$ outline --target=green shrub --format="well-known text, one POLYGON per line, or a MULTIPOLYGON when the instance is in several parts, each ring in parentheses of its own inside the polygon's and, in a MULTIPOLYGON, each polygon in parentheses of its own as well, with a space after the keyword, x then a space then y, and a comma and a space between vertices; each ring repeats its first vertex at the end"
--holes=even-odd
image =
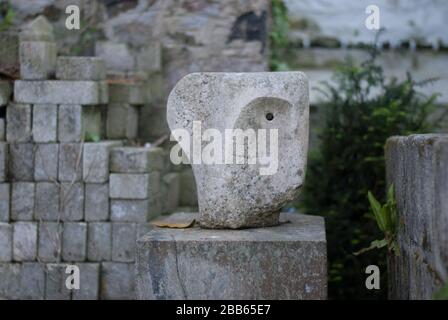
POLYGON ((289 28, 288 11, 286 6, 282 0, 271 0, 271 9, 272 23, 271 30, 269 34, 270 52, 269 60, 269 64, 270 70, 275 71, 284 71, 289 69, 288 64, 284 61, 283 57, 288 46, 289 42, 288 36, 289 28))
POLYGON ((371 58, 360 65, 348 60, 334 73, 334 83, 323 83, 323 88, 319 89, 328 99, 327 104, 319 106, 324 115, 324 123, 319 136, 320 140, 319 150, 310 154, 304 193, 301 201, 305 212, 324 216, 326 220, 329 266, 329 297, 335 299, 345 298, 364 299, 387 297, 386 250, 374 250, 359 256, 352 254, 375 240, 384 237, 369 212, 368 191, 378 196, 380 202, 386 202, 385 164, 383 147, 387 138, 394 135, 403 135, 430 131, 432 126, 427 117, 433 112, 435 96, 426 97, 417 92, 418 87, 431 81, 416 83, 408 73, 404 80, 386 79, 381 68, 376 61, 377 51, 371 48, 371 58), (382 278, 380 290, 367 290, 364 285, 366 276, 365 269, 369 264, 375 264, 380 267, 382 278))

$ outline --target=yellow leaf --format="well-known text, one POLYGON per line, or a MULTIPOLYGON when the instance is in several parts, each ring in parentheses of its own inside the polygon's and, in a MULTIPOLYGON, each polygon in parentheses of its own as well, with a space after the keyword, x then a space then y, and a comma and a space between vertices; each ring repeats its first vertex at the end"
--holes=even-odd
POLYGON ((161 228, 173 228, 180 229, 189 228, 193 227, 195 223, 195 219, 192 220, 187 222, 179 222, 159 221, 155 221, 151 223, 151 224, 161 228))

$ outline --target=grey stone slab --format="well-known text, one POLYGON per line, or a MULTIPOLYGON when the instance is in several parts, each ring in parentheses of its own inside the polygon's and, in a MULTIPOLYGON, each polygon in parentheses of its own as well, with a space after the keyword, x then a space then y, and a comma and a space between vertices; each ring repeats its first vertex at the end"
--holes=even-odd
POLYGON ((0 183, 0 222, 7 222, 10 220, 11 194, 11 188, 9 183, 0 183))
POLYGON ((93 139, 101 139, 102 137, 103 128, 101 114, 101 108, 98 106, 87 106, 64 104, 59 105, 58 126, 58 139, 62 142, 76 142, 87 141, 93 139))
POLYGON ((62 233, 63 231, 62 224, 57 222, 40 222, 39 226, 38 257, 39 261, 46 262, 58 262, 61 260, 62 246, 62 233))
POLYGON ((0 182, 3 182, 7 180, 8 174, 8 167, 9 153, 9 149, 8 144, 4 142, 0 142, 0 182))
POLYGON ((19 42, 20 44, 18 32, 14 30, 6 31, 0 32, 0 42, 2 45, 0 48, 0 65, 1 65, 12 73, 17 75, 20 67, 19 58, 19 42))
POLYGON ((54 42, 54 31, 53 26, 44 15, 40 15, 25 25, 20 33, 20 41, 46 42, 54 42))
POLYGON ((20 65, 20 78, 26 80, 43 80, 51 78, 55 74, 57 49, 56 44, 51 42, 35 41, 21 41, 19 49, 20 65))
POLYGON ((61 218, 59 207, 60 197, 60 188, 58 184, 53 182, 36 182, 35 208, 35 219, 38 221, 59 221, 61 218))
POLYGON ((58 106, 54 104, 49 104, 39 105, 35 104, 33 107, 33 119, 32 130, 33 140, 36 142, 57 142, 57 134, 58 106))
POLYGON ((33 220, 34 215, 35 199, 35 183, 31 182, 13 182, 11 189, 11 220, 16 221, 29 221, 33 220))
POLYGON ((85 220, 90 222, 93 221, 105 221, 109 219, 109 183, 97 184, 89 184, 85 184, 85 220))
POLYGON ((110 171, 114 173, 145 173, 162 170, 164 166, 163 161, 163 150, 160 148, 132 147, 117 147, 112 149, 110 161, 110 171))
POLYGON ((100 58, 96 57, 63 57, 61 56, 57 58, 56 73, 56 78, 62 80, 106 80, 106 66, 104 60, 100 58))
POLYGON ((112 248, 112 230, 111 223, 107 222, 92 222, 88 224, 88 233, 87 256, 88 261, 107 261, 111 260, 112 248))
POLYGON ((105 141, 99 142, 85 143, 83 153, 83 181, 90 183, 103 183, 109 181, 109 164, 110 152, 113 147, 119 146, 123 145, 121 141, 105 141))
POLYGON ((95 41, 95 56, 101 57, 105 61, 107 69, 110 70, 127 71, 135 69, 135 58, 126 43, 116 43, 108 41, 95 41))
POLYGON ((63 182, 65 183, 61 183, 60 200, 60 205, 61 217, 62 221, 81 221, 84 217, 84 183, 67 183, 63 182))
POLYGON ((0 262, 8 262, 12 261, 13 253, 13 245, 12 247, 13 239, 13 228, 11 224, 3 222, 0 222, 0 262))
POLYGON ((146 97, 143 84, 139 83, 109 83, 109 102, 116 104, 122 104, 141 105, 149 102, 146 97))
POLYGON ((180 174, 180 205, 185 206, 197 206, 198 202, 197 189, 195 179, 191 167, 183 170, 180 174))
POLYGON ((61 143, 59 149, 59 157, 58 176, 58 180, 66 182, 79 181, 82 179, 82 153, 83 149, 82 144, 78 143, 61 143))
POLYGON ((115 199, 147 199, 158 194, 160 191, 160 176, 159 172, 152 172, 147 174, 114 174, 116 173, 110 175, 110 198, 115 199))
POLYGON ((0 141, 5 141, 6 139, 6 131, 5 120, 4 118, 0 118, 0 141))
POLYGON ((0 263, 0 300, 17 300, 20 296, 20 278, 21 264, 17 263, 0 263))
POLYGON ((76 264, 79 268, 80 272, 80 286, 79 290, 73 290, 72 295, 72 300, 96 300, 99 298, 100 272, 100 263, 78 263, 76 264))
POLYGON ((34 177, 34 161, 35 149, 34 144, 30 143, 10 143, 9 146, 9 171, 10 177, 12 181, 33 181, 34 177))
MULTIPOLYGON (((296 214, 281 213, 281 221, 291 221, 274 227, 239 230, 213 230, 196 227, 185 229, 155 228, 137 241, 136 283, 138 299, 314 299, 327 299, 327 270, 326 243, 324 221, 321 217, 296 214)), ((198 215, 189 213, 167 217, 172 221, 190 221, 198 215)))
POLYGON ((113 200, 112 198, 110 212, 112 221, 127 222, 144 222, 148 221, 149 212, 151 204, 149 200, 113 200))
POLYGON ((100 82, 94 81, 76 81, 56 80, 34 81, 26 81, 18 80, 14 82, 14 89, 15 101, 20 103, 51 104, 67 104, 96 105, 106 103, 108 102, 105 94, 108 90, 106 86, 100 82))
POLYGON ((45 300, 71 300, 71 290, 66 288, 66 280, 69 275, 70 274, 66 274, 67 264, 60 263, 50 263, 46 265, 46 270, 45 293, 45 300))
POLYGON ((4 81, 0 80, 0 107, 3 106, 7 105, 10 99, 10 98, 12 91, 12 86, 11 82, 7 81, 4 81))
POLYGON ((36 259, 37 253, 37 223, 33 222, 17 222, 13 224, 13 259, 16 261, 32 261, 36 259))
POLYGON ((7 141, 12 142, 26 142, 31 140, 31 128, 32 110, 32 106, 28 104, 10 103, 6 109, 6 133, 7 141))
POLYGON ((145 46, 140 49, 136 57, 136 61, 137 69, 140 70, 148 71, 152 72, 156 71, 160 71, 162 67, 162 55, 161 42, 154 41, 150 44, 145 46))
POLYGON ((107 109, 106 134, 108 139, 134 139, 137 137, 138 127, 138 108, 134 106, 127 103, 110 103, 107 109))
POLYGON ((108 300, 133 300, 135 296, 135 283, 134 285, 135 278, 134 273, 135 269, 134 264, 130 263, 106 262, 102 262, 101 293, 101 299, 108 300))
POLYGON ((163 200, 162 203, 163 206, 162 211, 165 212, 174 212, 179 205, 180 183, 180 174, 177 172, 171 172, 164 175, 162 179, 162 189, 163 191, 161 196, 163 200))
POLYGON ((135 262, 135 257, 137 229, 137 224, 133 223, 112 223, 112 260, 119 262, 135 262))
POLYGON ((19 298, 22 300, 43 300, 45 295, 45 268, 44 264, 37 262, 26 262, 21 264, 20 277, 20 293, 19 298))
POLYGON ((59 146, 59 144, 55 143, 50 143, 46 144, 35 144, 35 154, 34 177, 34 181, 57 181, 58 177, 59 146))
POLYGON ((62 248, 62 256, 63 260, 68 262, 83 261, 86 259, 87 245, 87 224, 83 222, 65 222, 63 225, 62 241, 63 239, 62 248))

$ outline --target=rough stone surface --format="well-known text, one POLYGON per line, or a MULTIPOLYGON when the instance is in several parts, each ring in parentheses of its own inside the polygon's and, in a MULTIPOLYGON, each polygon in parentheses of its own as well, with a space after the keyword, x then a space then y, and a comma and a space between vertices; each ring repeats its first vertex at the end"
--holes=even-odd
POLYGON ((51 142, 57 142, 57 127, 58 113, 58 109, 57 105, 48 104, 44 105, 36 105, 36 103, 33 107, 33 120, 32 131, 33 141, 42 143, 51 142))
POLYGON ((10 143, 9 146, 9 172, 10 176, 13 181, 33 181, 34 175, 34 157, 35 151, 34 144, 30 143, 10 143))
POLYGON ((57 61, 56 70, 56 78, 63 80, 104 80, 106 77, 106 72, 105 63, 103 59, 96 57, 58 57, 57 61))
POLYGON ((40 222, 39 226, 38 257, 39 261, 46 262, 56 262, 60 261, 61 257, 62 247, 62 235, 63 229, 61 224, 57 222, 40 222))
MULTIPOLYGON (((8 81, 4 81, 0 80, 0 106, 4 106, 5 105, 9 102, 12 91, 11 89, 12 89, 11 83, 8 81)), ((1 48, 0 51, 1 53, 1 48)), ((0 37, 1 39, 1 35, 0 37)))
POLYGON ((67 265, 66 264, 52 263, 46 264, 45 298, 47 300, 71 300, 71 290, 67 289, 65 282, 68 275, 65 273, 67 265))
POLYGON ((87 239, 87 224, 82 222, 66 222, 63 224, 62 243, 62 257, 64 261, 73 262, 80 261, 84 261, 86 257, 87 239))
POLYGON ((19 55, 20 53, 20 78, 26 80, 44 80, 54 76, 55 72, 57 51, 56 44, 51 42, 31 41, 20 42, 19 55))
POLYGON ((44 299, 45 285, 45 266, 38 262, 26 262, 21 264, 20 277, 20 299, 25 300, 40 300, 44 299))
MULTIPOLYGON (((211 228, 235 228, 265 226, 278 224, 279 211, 283 205, 294 198, 303 184, 307 157, 309 112, 308 97, 308 84, 306 75, 300 72, 278 72, 274 73, 196 73, 188 75, 178 82, 168 98, 167 110, 168 122, 171 130, 184 129, 188 131, 190 139, 181 139, 180 144, 191 161, 198 188, 200 215, 200 221, 203 226, 211 228), (271 158, 271 162, 266 165, 259 155, 253 157, 245 155, 238 156, 235 151, 225 150, 231 158, 230 165, 200 164, 200 152, 193 157, 189 140, 193 140, 193 121, 201 121, 202 132, 210 128, 217 129, 224 138, 225 129, 278 130, 278 144, 270 142, 269 150, 272 156, 272 146, 278 147, 277 159, 271 158), (255 160, 255 164, 247 164, 251 159, 255 160), (268 119, 269 112, 273 115, 273 119, 268 119), (237 160, 242 160, 243 164, 236 164, 237 160), (273 166, 268 170, 267 165, 273 166)), ((256 142, 243 143, 246 148, 256 147, 256 142)), ((218 159, 222 164, 225 159, 218 159)))
POLYGON ((17 222, 13 224, 13 259, 16 261, 31 261, 35 260, 37 253, 37 223, 33 222, 17 222))
POLYGON ((134 223, 112 223, 112 260, 119 262, 134 262, 135 258, 135 253, 137 230, 137 225, 134 223))
POLYGON ((46 42, 50 42, 54 41, 54 32, 52 24, 48 20, 45 16, 40 15, 30 22, 25 26, 20 34, 20 41, 46 42))
POLYGON ((11 203, 10 205, 11 199, 11 188, 9 183, 0 183, 0 222, 8 222, 10 218, 10 213, 11 203))
POLYGON ((3 262, 9 262, 12 260, 13 254, 13 245, 12 247, 13 239, 13 229, 12 225, 8 223, 0 222, 0 263, 3 262))
POLYGON ((8 144, 3 142, 0 142, 0 182, 2 182, 6 181, 8 174, 8 167, 9 151, 8 144))
POLYGON ((64 221, 81 221, 84 217, 84 183, 77 183, 65 182, 60 184, 60 205, 61 219, 64 221))
POLYGON ((6 131, 5 120, 4 118, 0 118, 0 141, 5 141, 6 137, 6 131))
POLYGON ((31 138, 31 127, 32 109, 31 105, 27 104, 22 104, 10 103, 7 107, 6 122, 7 126, 6 129, 7 141, 14 142, 28 142, 31 138))
POLYGON ((115 43, 107 41, 96 41, 95 46, 95 55, 102 58, 105 62, 108 69, 112 70, 125 71, 133 70, 135 67, 135 58, 130 51, 129 47, 124 43, 115 43))
POLYGON ((39 221, 57 221, 61 219, 61 216, 59 208, 60 194, 60 188, 58 184, 53 182, 37 182, 36 185, 35 208, 35 219, 39 221))
POLYGON ((138 51, 136 58, 136 66, 138 70, 153 71, 160 71, 162 67, 162 56, 161 43, 156 41, 152 41, 150 45, 145 46, 138 51))
POLYGON ((82 144, 76 143, 61 143, 59 149, 59 156, 58 179, 61 181, 69 182, 76 181, 80 181, 82 177, 82 150, 83 152, 82 144))
POLYGON ((161 213, 160 211, 150 214, 151 206, 152 204, 150 200, 116 200, 112 199, 110 207, 111 221, 130 222, 146 222, 149 218, 161 213))
POLYGON ((183 206, 196 206, 196 208, 198 204, 198 200, 197 189, 195 179, 191 168, 187 168, 180 172, 180 195, 179 204, 183 206))
POLYGON ((96 105, 106 103, 108 102, 107 95, 107 86, 104 86, 101 82, 89 81, 48 80, 44 81, 24 81, 18 80, 14 82, 14 89, 15 101, 22 103, 51 104, 67 104, 96 105))
POLYGON ((448 162, 448 135, 444 134, 439 135, 429 134, 427 135, 413 135, 405 137, 393 137, 388 140, 385 147, 387 175, 388 183, 394 185, 398 216, 397 240, 400 250, 400 257, 389 257, 388 265, 389 271, 389 299, 432 299, 434 293, 438 291, 448 280, 446 271, 448 270, 448 172, 446 166, 448 162))
POLYGON ((33 220, 34 215, 35 199, 35 183, 31 182, 13 182, 11 190, 11 220, 16 221, 29 221, 33 220))
POLYGON ((85 143, 83 153, 83 181, 90 183, 103 183, 109 181, 109 155, 112 148, 118 146, 122 145, 122 141, 103 141, 101 142, 85 143))
POLYGON ((139 200, 147 199, 153 195, 157 195, 159 192, 159 186, 160 174, 157 172, 153 172, 148 174, 110 174, 110 198, 115 199, 141 199, 139 200))
MULTIPOLYGON (((239 300, 250 299, 325 299, 327 295, 327 272, 326 243, 324 222, 321 217, 296 214, 281 213, 281 220, 291 222, 269 228, 237 230, 206 230, 196 227, 184 229, 155 228, 137 241, 136 283, 138 299, 235 299, 239 300)), ((170 221, 189 221, 198 215, 183 213, 169 217, 170 221)))
POLYGON ((163 152, 161 148, 132 147, 121 147, 119 148, 115 148, 111 151, 110 166, 110 171, 114 173, 146 173, 157 170, 163 170, 163 152))
POLYGON ((14 300, 20 298, 20 285, 19 287, 20 279, 20 264, 16 263, 0 263, 0 299, 5 299, 14 300))
POLYGON ((62 142, 79 142, 88 140, 94 137, 101 139, 103 127, 102 129, 101 109, 97 106, 66 105, 64 104, 59 106, 58 125, 58 139, 62 142))
POLYGON ((79 267, 80 273, 80 290, 73 290, 72 295, 72 300, 97 300, 99 297, 99 290, 100 268, 100 264, 96 263, 79 263, 75 264, 79 267))
POLYGON ((56 181, 58 178, 58 170, 59 148, 59 144, 53 143, 47 144, 35 144, 35 154, 34 177, 34 181, 56 181))
POLYGON ((109 183, 99 184, 89 184, 85 184, 85 220, 90 222, 91 221, 104 221, 108 220, 109 216, 109 183))
POLYGON ((87 257, 88 261, 111 261, 112 245, 112 230, 111 223, 105 222, 92 222, 88 224, 88 234, 87 257))
POLYGON ((106 134, 109 139, 120 139, 124 138, 129 139, 133 139, 137 137, 138 125, 138 110, 135 106, 125 103, 112 103, 108 105, 107 113, 106 134))
POLYGON ((163 193, 162 191, 163 202, 162 200, 163 205, 162 212, 174 212, 179 205, 180 178, 179 172, 171 172, 163 176, 162 183, 162 187, 163 193))
POLYGON ((109 102, 116 104, 122 104, 141 105, 148 102, 148 98, 147 100, 146 97, 143 84, 137 83, 130 83, 132 84, 124 83, 110 83, 109 86, 109 102))
MULTIPOLYGON (((18 33, 14 31, 7 32, 0 32, 0 43, 2 43, 2 46, 0 46, 0 67, 6 72, 18 76, 20 67, 19 56, 19 45, 20 43, 18 33)), ((1 103, 2 97, 0 93, 0 101, 1 103)))
POLYGON ((104 262, 102 264, 101 291, 101 298, 108 300, 125 300, 134 299, 135 295, 135 285, 134 283, 135 279, 134 275, 135 267, 133 263, 104 262))

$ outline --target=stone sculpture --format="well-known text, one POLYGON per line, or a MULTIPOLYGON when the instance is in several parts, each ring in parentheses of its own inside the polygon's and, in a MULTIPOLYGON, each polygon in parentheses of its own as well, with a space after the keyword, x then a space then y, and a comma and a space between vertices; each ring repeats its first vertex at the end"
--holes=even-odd
POLYGON ((199 221, 202 228, 242 228, 272 226, 279 223, 279 210, 289 201, 295 198, 304 181, 308 145, 309 117, 308 84, 306 75, 301 72, 262 72, 258 73, 197 73, 189 74, 179 81, 172 91, 168 99, 167 118, 173 136, 177 141, 192 165, 198 190, 199 221))

